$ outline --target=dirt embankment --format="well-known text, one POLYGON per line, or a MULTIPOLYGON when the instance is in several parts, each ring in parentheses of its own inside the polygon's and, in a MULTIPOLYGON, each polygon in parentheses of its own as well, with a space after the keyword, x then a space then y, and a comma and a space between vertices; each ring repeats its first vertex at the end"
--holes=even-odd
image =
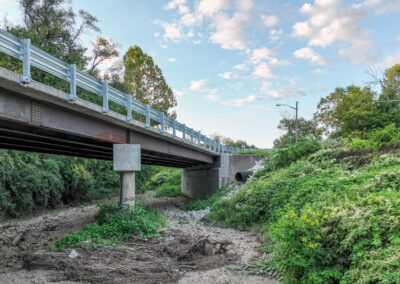
POLYGON ((97 211, 94 205, 83 208, 75 208, 48 214, 19 222, 0 224, 0 242, 1 246, 0 271, 0 283, 122 283, 261 283, 269 284, 278 282, 256 276, 249 276, 237 271, 237 264, 245 262, 258 255, 256 249, 259 245, 257 234, 207 226, 179 208, 186 200, 182 198, 162 199, 155 199, 151 192, 140 197, 142 203, 153 207, 166 215, 169 229, 164 232, 162 237, 147 241, 139 240, 132 240, 113 247, 106 247, 88 251, 77 248, 79 256, 73 259, 68 257, 69 252, 59 253, 47 252, 47 246, 66 233, 77 230, 87 224, 92 222, 97 211))

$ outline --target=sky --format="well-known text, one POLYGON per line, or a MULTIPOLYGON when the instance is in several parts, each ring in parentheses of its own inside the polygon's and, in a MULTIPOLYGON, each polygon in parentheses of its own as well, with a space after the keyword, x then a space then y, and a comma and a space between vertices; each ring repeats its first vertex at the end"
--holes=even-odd
MULTIPOLYGON (((163 71, 164 76, 177 97, 178 105, 176 109, 179 121, 205 134, 217 133, 236 139, 242 139, 261 148, 271 148, 274 140, 282 134, 276 127, 283 116, 295 116, 290 108, 275 106, 281 104, 295 105, 299 101, 299 116, 308 119, 312 118, 320 98, 329 95, 337 86, 362 85, 369 81, 368 69, 380 71, 400 61, 400 0, 315 0, 311 1, 243 0, 173 0, 169 1, 153 0, 72 0, 72 8, 87 10, 98 19, 101 35, 118 43, 122 54, 131 46, 135 44, 151 55, 163 71)), ((20 11, 17 0, 0 0, 0 16, 15 24, 21 21, 20 11)), ((90 49, 91 44, 98 34, 86 33, 81 42, 90 49)))

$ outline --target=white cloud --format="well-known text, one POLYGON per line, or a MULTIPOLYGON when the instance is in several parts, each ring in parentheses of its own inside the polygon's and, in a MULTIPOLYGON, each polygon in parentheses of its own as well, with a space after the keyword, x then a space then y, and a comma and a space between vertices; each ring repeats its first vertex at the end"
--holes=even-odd
POLYGON ((269 82, 262 82, 261 87, 261 92, 271 99, 280 99, 290 97, 300 96, 304 96, 305 94, 304 90, 300 89, 296 89, 295 86, 288 87, 288 86, 283 87, 271 88, 271 86, 269 82))
POLYGON ((232 72, 225 72, 221 74, 220 73, 220 77, 224 78, 225 79, 230 79, 234 78, 235 74, 232 72))
POLYGON ((197 24, 199 20, 195 15, 189 13, 184 15, 180 18, 180 23, 184 25, 185 26, 193 26, 197 24))
POLYGON ((400 62, 400 52, 390 55, 387 56, 383 58, 382 62, 380 64, 383 68, 387 68, 393 66, 395 64, 399 64, 400 62))
POLYGON ((223 49, 234 50, 245 50, 247 47, 246 42, 243 36, 243 28, 246 24, 249 19, 248 14, 244 13, 236 13, 233 17, 229 17, 224 14, 217 16, 215 20, 215 31, 211 35, 211 41, 216 44, 219 44, 223 49))
POLYGON ((359 4, 355 4, 354 6, 358 8, 362 8, 371 9, 374 13, 382 15, 383 14, 400 11, 400 1, 396 0, 365 0, 365 1, 359 4))
POLYGON ((189 90, 192 91, 197 92, 203 90, 206 85, 208 80, 204 79, 205 80, 195 80, 190 82, 189 90))
POLYGON ((293 34, 295 37, 308 39, 308 44, 311 46, 328 47, 335 43, 343 43, 339 50, 339 55, 346 56, 354 62, 363 63, 371 63, 370 48, 370 44, 367 31, 363 28, 362 23, 366 16, 365 11, 354 5, 342 7, 340 0, 315 0, 313 4, 306 3, 302 7, 300 11, 308 17, 307 21, 298 22, 293 25, 293 34))
POLYGON ((182 38, 184 34, 182 32, 180 27, 176 24, 169 23, 165 22, 161 22, 157 21, 157 23, 161 25, 164 30, 163 38, 167 40, 178 40, 182 38))
POLYGON ((167 59, 169 62, 174 63, 178 60, 174 57, 171 57, 167 59))
POLYGON ((223 104, 236 107, 240 107, 247 104, 253 103, 257 99, 256 96, 252 95, 249 96, 244 98, 234 99, 227 101, 223 104))
POLYGON ((258 63, 262 61, 271 57, 273 52, 271 51, 273 50, 263 47, 261 48, 255 49, 252 51, 251 60, 254 63, 258 63))
POLYGON ((164 9, 168 10, 172 10, 177 9, 178 13, 182 15, 186 14, 190 12, 190 10, 186 4, 186 0, 172 0, 164 6, 164 9))
POLYGON ((268 34, 269 36, 269 40, 272 42, 276 43, 280 41, 284 35, 284 31, 282 29, 278 30, 275 29, 271 30, 270 30, 268 34))
POLYGON ((219 97, 217 95, 217 90, 215 89, 211 89, 208 93, 208 94, 203 97, 208 101, 214 101, 214 102, 219 100, 219 97))
POLYGON ((197 5, 196 10, 199 15, 202 16, 212 17, 213 16, 220 11, 228 7, 228 2, 225 0, 200 0, 197 5))
POLYGON ((263 24, 267 27, 271 27, 276 26, 279 20, 277 16, 275 15, 261 15, 261 19, 263 24))
POLYGON ((239 12, 240 11, 246 11, 251 10, 254 6, 254 4, 252 0, 239 0, 237 4, 239 12))
POLYGON ((319 65, 325 65, 326 63, 324 59, 311 48, 307 47, 303 48, 296 50, 293 54, 296 58, 303 59, 310 61, 312 64, 319 65))
POLYGON ((255 66, 255 68, 253 74, 255 77, 264 78, 272 78, 276 76, 270 68, 265 62, 264 62, 255 66))
POLYGON ((247 68, 246 64, 242 63, 244 64, 238 64, 233 67, 234 71, 235 70, 243 71, 247 69, 247 68))

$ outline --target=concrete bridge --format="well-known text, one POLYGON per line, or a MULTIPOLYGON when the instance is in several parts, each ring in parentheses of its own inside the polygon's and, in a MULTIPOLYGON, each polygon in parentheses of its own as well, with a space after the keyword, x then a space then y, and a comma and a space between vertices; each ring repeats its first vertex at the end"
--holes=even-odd
POLYGON ((0 148, 110 160, 114 160, 114 170, 121 172, 122 188, 122 203, 133 205, 135 172, 140 171, 141 164, 156 165, 183 168, 182 179, 182 191, 191 198, 206 196, 233 179, 236 171, 243 171, 253 166, 257 158, 249 155, 232 155, 241 149, 227 147, 176 121, 169 118, 147 106, 133 100, 132 97, 108 86, 107 82, 101 82, 85 73, 76 70, 76 66, 67 64, 30 45, 30 40, 21 40, 0 29, 0 51, 24 61, 22 75, 0 68, 0 148), (69 82, 70 88, 69 94, 32 80, 30 73, 31 65, 69 82), (103 98, 103 104, 99 105, 79 98, 77 94, 77 86, 103 98), (126 115, 109 110, 109 101, 126 108, 126 115), (133 114, 142 115, 143 121, 133 119, 133 114))

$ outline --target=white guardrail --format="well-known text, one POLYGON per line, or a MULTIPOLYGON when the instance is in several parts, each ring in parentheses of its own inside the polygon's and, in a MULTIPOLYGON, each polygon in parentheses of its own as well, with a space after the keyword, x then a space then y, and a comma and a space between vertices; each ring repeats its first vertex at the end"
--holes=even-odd
POLYGON ((20 39, 1 29, 0 30, 0 52, 3 52, 15 58, 22 60, 23 64, 23 73, 21 77, 21 83, 28 84, 31 82, 30 70, 32 66, 55 76, 70 83, 69 101, 73 103, 77 98, 76 88, 79 87, 103 98, 103 104, 102 109, 103 113, 109 112, 109 100, 127 109, 127 122, 132 120, 132 112, 145 116, 145 127, 149 128, 152 122, 157 122, 160 133, 189 144, 217 154, 226 153, 233 153, 241 151, 252 150, 247 148, 226 146, 215 141, 177 121, 170 118, 163 113, 153 109, 150 105, 145 105, 135 100, 130 96, 108 85, 108 81, 101 81, 94 77, 84 72, 77 70, 75 64, 68 64, 53 56, 31 45, 30 39, 20 39))

